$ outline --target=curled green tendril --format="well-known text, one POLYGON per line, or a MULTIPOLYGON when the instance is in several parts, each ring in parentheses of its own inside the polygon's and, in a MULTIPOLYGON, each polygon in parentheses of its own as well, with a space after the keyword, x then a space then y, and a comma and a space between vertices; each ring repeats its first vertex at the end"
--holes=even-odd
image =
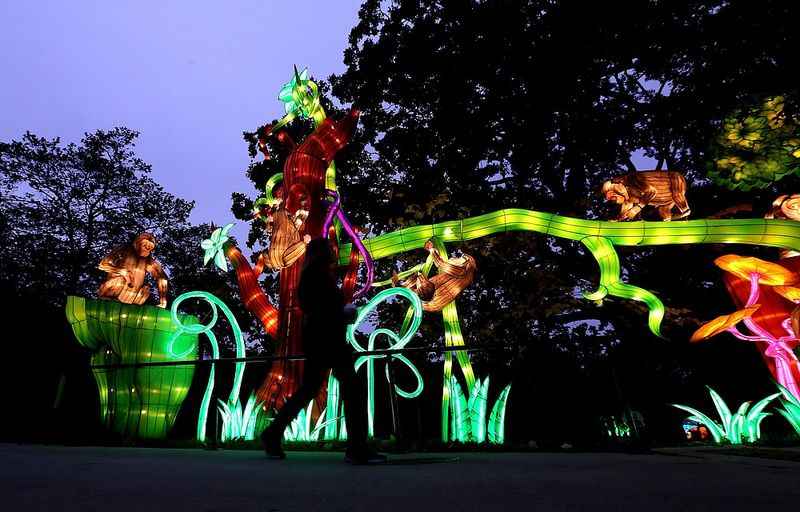
POLYGON ((651 332, 660 337, 660 325, 665 313, 664 305, 653 293, 645 289, 622 282, 620 276, 620 262, 613 244, 605 237, 592 236, 581 239, 582 243, 590 250, 598 263, 600 270, 600 283, 597 291, 583 295, 590 300, 600 300, 608 295, 642 302, 646 304, 649 310, 648 323, 651 332))
MULTIPOLYGON (((421 300, 414 292, 406 288, 397 287, 381 291, 359 310, 355 322, 347 327, 347 339, 357 352, 374 351, 376 338, 380 336, 386 336, 390 341, 387 350, 403 349, 416 333, 421 322, 423 310, 421 300), (407 328, 402 329, 400 335, 386 328, 379 328, 372 331, 369 335, 366 348, 359 344, 355 336, 355 330, 379 304, 393 296, 402 296, 410 302, 413 310, 410 323, 407 328)), ((368 428, 369 436, 374 434, 374 383, 375 363, 376 359, 388 357, 384 355, 377 354, 361 356, 356 360, 355 367, 356 372, 366 364, 367 378, 368 428)), ((395 385, 395 391, 404 398, 413 398, 420 395, 424 387, 421 374, 411 361, 401 354, 393 354, 389 356, 405 364, 416 378, 417 384, 415 389, 409 392, 395 385)), ((388 364, 385 376, 389 381, 388 364)))
MULTIPOLYGON (((201 291, 191 291, 178 296, 173 303, 171 310, 171 317, 176 329, 167 345, 167 352, 169 356, 179 360, 194 349, 194 344, 187 351, 175 352, 175 342, 179 336, 185 333, 192 334, 206 334, 212 346, 212 358, 219 359, 219 348, 216 336, 212 330, 218 319, 217 307, 221 308, 234 334, 237 358, 243 358, 245 354, 242 332, 233 314, 224 302, 212 294, 201 291), (185 299, 196 298, 203 299, 211 306, 212 318, 207 324, 194 324, 188 325, 181 322, 178 313, 178 307, 185 299)), ((201 404, 197 428, 197 439, 201 442, 205 441, 208 411, 214 387, 215 365, 212 364, 206 389, 201 404)), ((230 395, 229 402, 234 403, 238 401, 245 366, 245 362, 236 362, 234 381, 230 395)))

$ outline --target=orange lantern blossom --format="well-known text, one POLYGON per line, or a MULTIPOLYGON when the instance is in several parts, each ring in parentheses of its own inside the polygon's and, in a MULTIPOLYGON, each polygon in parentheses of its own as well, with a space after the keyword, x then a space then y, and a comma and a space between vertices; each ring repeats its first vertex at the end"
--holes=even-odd
POLYGON ((782 302, 786 300, 796 303, 800 300, 800 288, 792 286, 800 282, 800 274, 780 264, 766 261, 753 257, 744 257, 730 254, 715 259, 715 264, 728 273, 729 291, 737 298, 734 292, 745 283, 749 283, 749 292, 743 308, 731 314, 718 317, 700 327, 691 338, 692 342, 700 341, 724 332, 729 332, 739 339, 754 342, 767 362, 771 372, 778 382, 785 387, 796 397, 800 399, 800 366, 794 350, 799 344, 796 321, 792 326, 792 319, 784 303, 775 308, 776 300, 782 302), (762 296, 763 286, 775 297, 769 297, 769 306, 757 303, 762 296), (774 323, 779 322, 781 334, 776 335, 762 324, 774 323), (739 322, 743 324, 747 332, 743 333, 736 327, 739 322))

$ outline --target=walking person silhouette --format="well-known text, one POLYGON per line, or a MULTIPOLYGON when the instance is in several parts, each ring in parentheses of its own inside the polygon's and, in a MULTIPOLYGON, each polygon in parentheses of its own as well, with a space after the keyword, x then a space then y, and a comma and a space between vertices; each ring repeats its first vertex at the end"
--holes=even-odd
POLYGON ((353 352, 346 340, 346 326, 355 320, 355 309, 350 305, 345 306, 343 294, 337 284, 334 272, 335 261, 327 239, 317 238, 308 243, 298 288, 299 305, 303 313, 303 348, 306 358, 303 379, 299 388, 286 402, 272 422, 261 434, 262 445, 268 457, 279 459, 286 457, 280 444, 285 429, 307 403, 316 396, 327 376, 327 371, 332 370, 339 383, 346 414, 345 418, 348 438, 345 461, 355 464, 374 464, 386 462, 386 457, 369 449, 367 443, 367 431, 366 404, 354 370, 353 352))

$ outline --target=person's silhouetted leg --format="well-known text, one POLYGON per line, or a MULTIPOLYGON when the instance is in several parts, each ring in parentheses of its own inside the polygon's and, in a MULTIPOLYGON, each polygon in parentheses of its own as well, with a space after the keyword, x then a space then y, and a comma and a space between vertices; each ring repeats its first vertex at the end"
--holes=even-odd
POLYGON ((262 444, 267 455, 274 458, 286 458, 280 445, 285 430, 288 425, 308 403, 317 395, 324 381, 325 369, 321 367, 314 360, 306 360, 303 380, 298 390, 288 399, 270 424, 261 434, 262 444))
POLYGON ((344 403, 345 419, 347 429, 348 445, 346 456, 347 461, 358 464, 380 463, 386 461, 386 457, 373 452, 367 446, 367 407, 363 389, 363 384, 359 382, 354 369, 352 360, 348 355, 336 361, 333 371, 340 384, 341 395, 344 403))

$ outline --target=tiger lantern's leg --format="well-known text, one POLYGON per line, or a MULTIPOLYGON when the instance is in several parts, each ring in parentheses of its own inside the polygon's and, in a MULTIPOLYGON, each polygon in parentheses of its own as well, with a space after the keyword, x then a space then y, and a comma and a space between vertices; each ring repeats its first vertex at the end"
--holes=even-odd
POLYGON ((662 220, 666 222, 672 220, 672 210, 675 205, 674 203, 669 203, 669 204, 658 207, 658 212, 662 220))
POLYGON ((684 176, 676 172, 670 175, 670 183, 674 205, 679 210, 679 215, 674 218, 677 219, 681 219, 687 217, 691 212, 691 211, 686 198, 686 182, 684 176))

